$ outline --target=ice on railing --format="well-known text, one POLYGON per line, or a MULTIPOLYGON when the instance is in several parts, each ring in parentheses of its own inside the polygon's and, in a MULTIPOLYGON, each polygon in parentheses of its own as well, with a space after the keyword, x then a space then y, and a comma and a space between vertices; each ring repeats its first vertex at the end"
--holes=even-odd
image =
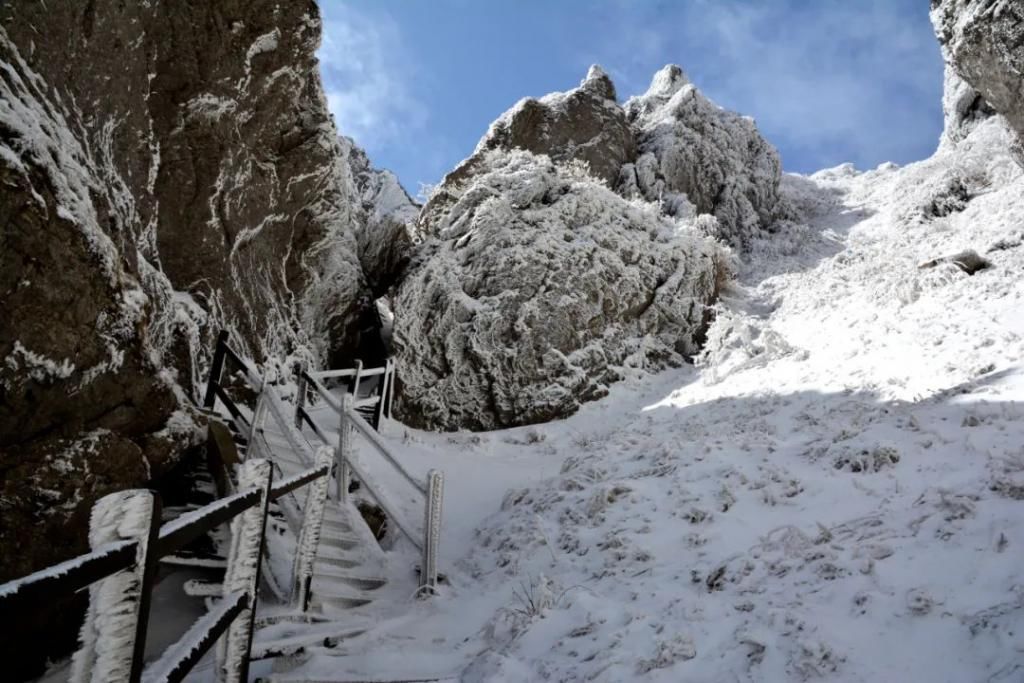
POLYGON ((44 579, 55 579, 63 576, 78 569, 87 563, 92 562, 121 551, 125 547, 131 545, 133 541, 120 541, 115 543, 110 543, 91 553, 73 558, 18 579, 0 585, 0 601, 13 597, 29 585, 44 579))
POLYGON ((138 542, 137 560, 134 567, 116 573, 90 586, 90 599, 85 621, 80 632, 80 647, 72 659, 71 683, 103 683, 107 681, 128 680, 131 670, 142 584, 142 575, 145 565, 141 560, 146 556, 149 529, 154 508, 154 496, 150 491, 131 490, 111 494, 99 500, 93 508, 90 523, 89 541, 92 548, 123 540, 134 540, 138 542))
MULTIPOLYGON (((231 544, 223 587, 225 598, 240 591, 254 597, 257 585, 266 501, 261 505, 251 507, 233 519, 231 525, 231 544)), ((229 683, 240 681, 241 673, 245 669, 249 643, 249 630, 251 623, 251 611, 255 608, 254 599, 228 628, 225 636, 218 645, 218 664, 223 680, 229 683)), ((253 459, 244 462, 239 469, 238 484, 240 489, 265 487, 271 472, 270 461, 253 459)))

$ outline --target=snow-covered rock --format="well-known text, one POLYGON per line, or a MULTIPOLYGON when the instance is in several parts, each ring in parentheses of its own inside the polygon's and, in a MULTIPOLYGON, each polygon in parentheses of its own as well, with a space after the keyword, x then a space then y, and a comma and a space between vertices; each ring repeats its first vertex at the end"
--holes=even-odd
POLYGON ((1024 12, 1024 6, 1014 0, 932 0, 931 18, 947 61, 966 82, 979 93, 992 108, 1005 117, 1018 136, 1018 146, 1024 139, 1024 12))
POLYGON ((944 74, 943 110, 944 116, 944 129, 940 141, 941 145, 954 145, 967 137, 977 124, 996 113, 978 92, 970 84, 963 80, 952 66, 946 64, 944 74))
POLYGON ((374 168, 366 154, 351 138, 341 137, 340 144, 348 163, 364 215, 357 233, 358 254, 372 292, 377 297, 384 295, 400 277, 411 256, 412 249, 417 240, 414 228, 420 208, 409 196, 392 171, 374 168))
POLYGON ((736 247, 742 247, 752 235, 772 228, 775 221, 786 213, 780 202, 779 188, 781 167, 777 152, 760 134, 753 120, 721 108, 709 100, 689 82, 681 67, 670 65, 656 73, 647 92, 626 102, 625 109, 636 134, 638 150, 638 159, 622 169, 619 188, 626 196, 639 195, 652 202, 660 202, 666 214, 687 217, 695 214, 713 214, 718 220, 720 237, 736 247))
POLYGON ((562 165, 525 151, 495 150, 480 156, 478 171, 463 184, 450 188, 452 203, 434 222, 414 268, 400 286, 395 302, 394 343, 401 387, 397 410, 407 423, 447 429, 479 429, 539 422, 570 414, 583 402, 605 395, 609 383, 623 375, 622 366, 657 368, 675 364, 695 352, 724 273, 726 256, 719 246, 685 222, 663 217, 655 205, 623 199, 591 176, 583 164, 562 165))
POLYGON ((325 102, 315 56, 321 29, 315 4, 241 0, 212 3, 124 3, 102 0, 88 3, 1 3, 0 17, 0 329, 0 580, 23 574, 84 549, 86 519, 92 502, 105 493, 159 479, 201 433, 187 407, 200 390, 211 340, 221 326, 233 330, 233 344, 256 359, 296 352, 317 356, 352 347, 352 327, 372 304, 357 254, 355 233, 362 211, 325 102))
POLYGON ((488 151, 496 149, 521 149, 548 156, 557 163, 575 160, 585 162, 594 176, 613 187, 622 166, 635 158, 636 148, 633 132, 622 109, 617 103, 615 88, 611 80, 599 66, 593 65, 577 88, 564 92, 552 93, 538 99, 525 97, 498 118, 479 142, 473 154, 447 175, 426 204, 420 220, 420 228, 428 232, 459 194, 448 190, 466 182, 473 174, 487 171, 485 159, 488 151))

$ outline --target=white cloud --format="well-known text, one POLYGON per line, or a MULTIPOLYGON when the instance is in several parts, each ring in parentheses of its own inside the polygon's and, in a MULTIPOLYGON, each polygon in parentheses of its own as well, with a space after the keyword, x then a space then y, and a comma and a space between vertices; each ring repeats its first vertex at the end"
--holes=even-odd
POLYGON ((427 120, 425 109, 411 93, 410 83, 414 75, 410 69, 411 60, 403 55, 401 34, 396 24, 385 16, 368 16, 343 3, 323 3, 324 25, 322 46, 318 54, 329 106, 341 133, 353 137, 360 146, 371 148, 401 140, 411 133, 422 128, 427 120))

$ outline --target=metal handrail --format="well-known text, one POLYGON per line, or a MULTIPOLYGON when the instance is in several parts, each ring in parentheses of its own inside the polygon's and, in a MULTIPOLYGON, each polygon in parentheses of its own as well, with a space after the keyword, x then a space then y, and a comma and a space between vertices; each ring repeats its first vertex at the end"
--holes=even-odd
POLYGON ((425 496, 427 492, 426 485, 418 480, 398 461, 378 434, 356 410, 348 410, 345 415, 357 429, 398 472, 421 494, 425 496))

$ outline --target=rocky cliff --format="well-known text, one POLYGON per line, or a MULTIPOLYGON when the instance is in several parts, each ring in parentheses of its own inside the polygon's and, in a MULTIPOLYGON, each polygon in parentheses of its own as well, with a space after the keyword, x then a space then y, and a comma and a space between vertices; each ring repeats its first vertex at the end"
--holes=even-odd
POLYGON ((93 499, 111 490, 141 485, 163 474, 199 434, 190 404, 205 369, 204 350, 219 327, 232 329, 234 343, 256 359, 295 352, 319 356, 354 348, 359 324, 372 299, 358 256, 356 230, 361 213, 355 185, 324 101, 315 55, 321 24, 314 1, 229 0, 213 3, 129 3, 95 0, 85 3, 3 3, 0 10, 0 448, 0 581, 83 550, 84 526, 93 499))
MULTIPOLYGON (((1018 158, 1024 161, 1020 149, 1024 136, 1024 34, 1024 7, 1020 3, 1007 0, 931 0, 931 18, 948 65, 983 99, 974 108, 985 106, 1004 116, 1018 137, 1018 158)), ((960 108, 969 112, 972 108, 961 101, 960 108)), ((947 81, 947 100, 950 95, 950 88, 947 81)), ((965 100, 960 87, 960 100, 965 100)))

